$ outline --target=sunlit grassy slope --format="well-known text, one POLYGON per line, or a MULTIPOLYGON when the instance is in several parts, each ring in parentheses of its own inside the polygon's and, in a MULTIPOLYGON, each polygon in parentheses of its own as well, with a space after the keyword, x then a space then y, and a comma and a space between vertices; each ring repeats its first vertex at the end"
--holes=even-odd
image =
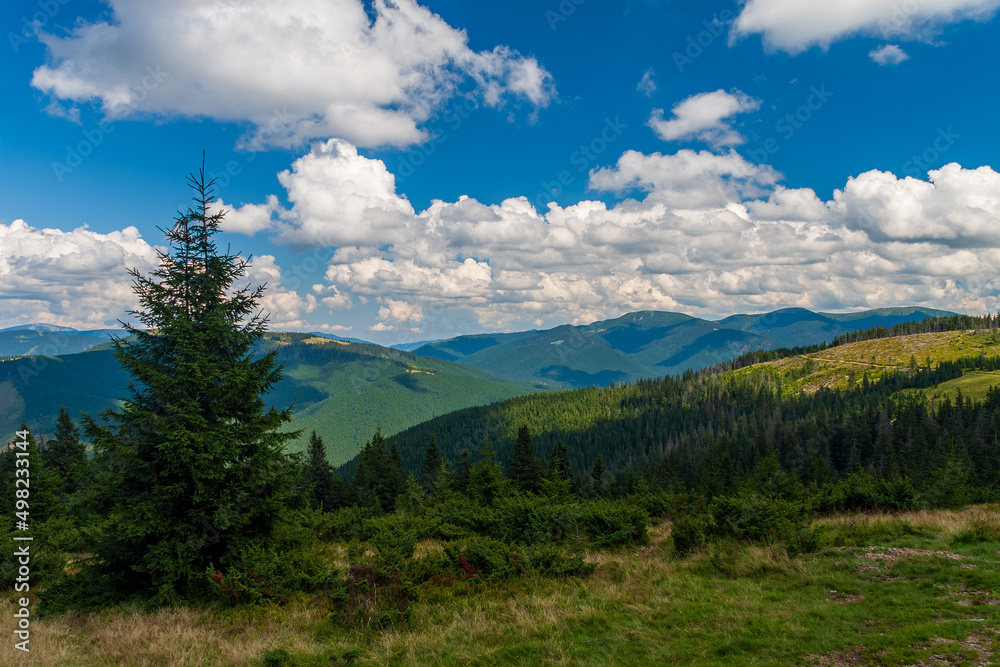
MULTIPOLYGON (((800 391, 815 392, 822 388, 843 389, 862 383, 865 375, 872 381, 876 380, 885 372, 909 367, 912 361, 921 366, 926 365, 928 358, 932 364, 977 355, 991 356, 1000 355, 1000 334, 993 332, 952 331, 948 332, 919 334, 851 343, 822 351, 759 364, 735 371, 741 374, 752 374, 778 371, 788 379, 786 390, 790 392, 800 391)), ((973 389, 979 397, 984 396, 994 377, 1000 385, 1000 378, 992 375, 974 374, 939 386, 946 392, 955 392, 959 386, 965 385, 973 389)), ((928 390, 930 395, 936 390, 928 390)))

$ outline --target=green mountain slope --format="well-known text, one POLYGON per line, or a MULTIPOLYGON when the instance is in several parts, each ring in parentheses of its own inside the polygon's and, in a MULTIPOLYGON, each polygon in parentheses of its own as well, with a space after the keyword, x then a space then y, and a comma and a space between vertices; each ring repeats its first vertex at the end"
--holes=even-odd
MULTIPOLYGON (((338 464, 352 457, 379 423, 387 435, 440 414, 469 406, 490 403, 536 389, 531 384, 504 382, 480 370, 445 361, 419 358, 409 353, 369 344, 348 343, 306 334, 276 333, 267 335, 261 347, 278 347, 278 361, 284 364, 284 380, 268 395, 268 401, 279 407, 294 405, 295 413, 292 428, 316 428, 327 444, 333 460, 338 464)), ((25 357, 0 361, 0 435, 8 439, 24 419, 35 433, 53 433, 60 406, 67 406, 75 418, 83 411, 95 415, 127 394, 128 377, 119 367, 107 345, 100 348, 72 355, 25 357)), ((308 430, 290 449, 304 449, 308 430)))
POLYGON ((417 355, 462 362, 507 379, 542 383, 559 388, 601 386, 699 369, 736 358, 753 350, 812 345, 831 340, 840 334, 876 326, 890 326, 904 322, 923 320, 946 312, 911 307, 877 310, 846 314, 816 313, 802 309, 786 309, 758 315, 735 315, 715 323, 680 313, 644 311, 584 326, 563 325, 550 330, 464 336, 426 344, 414 350, 417 355))

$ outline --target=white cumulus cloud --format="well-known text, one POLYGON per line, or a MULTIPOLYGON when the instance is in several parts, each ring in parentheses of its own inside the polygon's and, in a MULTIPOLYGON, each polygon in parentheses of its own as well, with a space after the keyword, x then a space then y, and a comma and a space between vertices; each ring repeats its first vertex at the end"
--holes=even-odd
POLYGON ((527 103, 535 110, 548 104, 555 94, 551 75, 534 59, 503 45, 479 52, 469 48, 467 35, 413 0, 324 0, 243 0, 236 2, 109 0, 110 19, 78 24, 66 35, 42 34, 51 61, 35 70, 31 85, 65 104, 97 102, 109 117, 144 115, 207 117, 225 121, 249 121, 256 128, 244 141, 251 145, 294 145, 313 138, 343 137, 358 145, 408 145, 426 139, 422 126, 448 99, 471 88, 487 106, 527 103))
POLYGON ((715 147, 739 145, 745 140, 727 121, 735 115, 757 110, 761 102, 738 90, 731 92, 720 90, 692 95, 673 106, 671 118, 664 118, 664 110, 654 108, 647 124, 652 128, 658 137, 666 141, 673 141, 685 139, 698 139, 715 147))
POLYGON ((832 43, 856 35, 873 35, 886 39, 909 40, 926 40, 936 34, 942 25, 968 20, 989 20, 1000 5, 1000 0, 866 0, 842 2, 830 2, 826 0, 749 0, 743 7, 732 28, 731 36, 733 40, 753 34, 761 34, 767 50, 782 50, 795 55, 815 45, 825 49, 832 43))
POLYGON ((893 65, 899 64, 909 59, 909 55, 897 45, 891 44, 887 44, 870 51, 868 55, 873 61, 882 66, 893 65))
MULTIPOLYGON (((774 168, 750 163, 737 154, 682 149, 672 154, 625 152, 614 164, 590 172, 589 188, 625 196, 615 205, 590 200, 538 211, 525 196, 488 204, 466 196, 450 202, 436 200, 419 212, 396 192, 393 180, 380 161, 363 158, 346 142, 321 142, 282 175, 290 208, 277 207, 266 234, 296 246, 334 247, 322 278, 302 294, 282 285, 279 262, 269 254, 255 258, 249 279, 269 283, 263 304, 276 328, 316 329, 320 312, 353 308, 347 324, 383 337, 419 335, 426 338, 479 330, 518 329, 592 321, 636 310, 667 310, 709 316, 793 306, 831 310, 910 304, 974 312, 999 309, 1000 299, 1000 175, 990 167, 968 169, 950 163, 917 179, 874 170, 851 177, 825 201, 810 188, 786 188, 774 168)), ((131 230, 109 235, 34 229, 19 222, 3 228, 2 297, 38 298, 35 320, 75 323, 96 307, 95 325, 118 314, 131 300, 124 265, 152 266, 152 250, 131 230), (32 267, 32 272, 15 272, 14 265, 32 267)))
POLYGON ((157 267, 158 261, 155 248, 146 243, 134 226, 103 235, 82 227, 66 232, 56 229, 41 229, 30 226, 24 220, 15 220, 8 225, 0 224, 0 309, 0 327, 32 323, 46 323, 83 329, 119 326, 117 320, 127 318, 127 311, 138 305, 127 270, 134 268, 145 273, 157 267))

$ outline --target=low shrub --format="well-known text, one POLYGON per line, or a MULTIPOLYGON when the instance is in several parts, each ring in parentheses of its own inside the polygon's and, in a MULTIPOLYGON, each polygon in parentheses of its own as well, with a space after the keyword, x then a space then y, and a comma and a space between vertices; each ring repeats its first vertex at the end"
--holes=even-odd
POLYGON ((671 528, 671 536, 675 552, 679 555, 686 556, 705 545, 708 537, 714 530, 714 521, 711 515, 696 513, 685 513, 678 516, 674 521, 671 528))
POLYGON ((596 500, 579 507, 579 520, 595 547, 607 547, 649 543, 646 529, 651 520, 645 509, 623 500, 596 500))
POLYGON ((917 508, 920 503, 918 494, 908 478, 900 478, 890 481, 861 471, 852 475, 834 484, 824 487, 817 500, 819 512, 873 510, 904 510, 917 508))
POLYGON ((229 605, 246 604, 283 603, 289 594, 295 591, 312 592, 330 587, 339 577, 339 573, 328 566, 323 555, 311 547, 293 547, 277 544, 250 544, 229 557, 218 568, 211 563, 205 571, 213 596, 229 605))
POLYGON ((524 574, 530 573, 546 577, 582 577, 589 576, 596 569, 596 564, 588 563, 580 556, 566 555, 557 548, 550 545, 518 548, 514 554, 515 562, 524 574))

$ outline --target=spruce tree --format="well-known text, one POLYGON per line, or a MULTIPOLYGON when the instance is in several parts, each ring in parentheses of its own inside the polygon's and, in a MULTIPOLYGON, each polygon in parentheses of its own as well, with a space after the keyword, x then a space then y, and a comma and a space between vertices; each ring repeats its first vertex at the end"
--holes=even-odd
POLYGON ((373 508, 376 514, 391 511, 394 507, 397 496, 404 491, 406 484, 406 474, 402 464, 402 458, 395 439, 391 442, 387 452, 386 441, 379 424, 372 438, 362 448, 357 457, 357 466, 350 487, 356 503, 361 506, 373 508))
POLYGON ((596 494, 600 495, 603 489, 603 478, 605 471, 605 467, 601 453, 598 453, 590 472, 591 477, 593 480, 593 486, 596 494))
POLYGON ((491 505, 498 498, 506 495, 508 482, 504 478, 502 465, 497 461, 491 440, 486 436, 482 452, 482 459, 472 465, 469 475, 468 495, 486 505, 491 505))
POLYGON ((454 486, 457 491, 464 493, 468 491, 471 476, 472 464, 471 454, 468 448, 463 448, 461 452, 454 481, 454 486))
POLYGON ((308 443, 306 463, 303 475, 304 481, 309 491, 311 505, 329 511, 337 505, 337 501, 333 468, 327 459, 325 445, 321 437, 313 429, 308 443))
POLYGON ((567 447, 561 440, 554 444, 550 460, 549 471, 549 479, 553 481, 564 481, 572 478, 572 472, 567 447))
POLYGON ((204 164, 198 174, 187 177, 195 193, 194 202, 165 232, 170 252, 159 252, 160 266, 147 277, 131 270, 140 305, 133 313, 146 328, 124 323, 129 336, 115 339, 115 357, 131 376, 128 396, 119 410, 104 410, 102 424, 86 415, 83 428, 94 445, 100 465, 93 507, 104 515, 94 559, 98 573, 127 592, 152 595, 155 603, 170 603, 199 594, 208 564, 223 565, 241 549, 266 539, 287 502, 297 465, 284 454, 284 444, 298 434, 280 431, 291 418, 291 410, 266 406, 264 396, 282 377, 273 351, 256 354, 268 320, 256 307, 264 288, 237 285, 245 275, 250 260, 217 249, 215 237, 225 212, 211 210, 213 181, 206 183, 204 164))
POLYGON ((532 440, 527 426, 523 425, 519 429, 509 467, 508 474, 509 478, 520 490, 534 492, 539 489, 541 478, 541 466, 535 455, 532 440))
POLYGON ((421 484, 427 490, 432 492, 435 487, 437 482, 437 478, 442 466, 442 456, 434 436, 431 436, 422 464, 421 475, 421 484))
POLYGON ((54 440, 49 442, 44 455, 48 465, 59 477, 61 481, 61 492, 65 494, 72 494, 79 490, 83 484, 87 473, 88 463, 85 446, 80 440, 78 431, 66 407, 61 407, 57 423, 56 436, 54 440))
POLYGON ((44 460, 44 439, 40 443, 30 431, 26 423, 22 422, 17 432, 29 434, 23 440, 19 437, 0 448, 0 512, 0 529, 10 530, 14 525, 15 518, 25 521, 30 531, 51 518, 66 516, 65 504, 61 501, 59 477, 44 460), (27 506, 17 507, 18 489, 28 489, 27 506), (14 446, 21 442, 26 442, 24 450, 14 446), (14 451, 28 454, 20 457, 14 451), (17 470, 26 470, 26 473, 18 474, 17 470), (15 517, 15 511, 24 512, 15 517), (23 463, 17 464, 18 458, 23 463))
POLYGON ((387 477, 389 490, 388 491, 389 499, 394 503, 399 494, 403 493, 407 485, 407 474, 405 471, 402 458, 401 453, 398 447, 398 442, 397 438, 393 437, 390 444, 388 459, 388 464, 387 477))

